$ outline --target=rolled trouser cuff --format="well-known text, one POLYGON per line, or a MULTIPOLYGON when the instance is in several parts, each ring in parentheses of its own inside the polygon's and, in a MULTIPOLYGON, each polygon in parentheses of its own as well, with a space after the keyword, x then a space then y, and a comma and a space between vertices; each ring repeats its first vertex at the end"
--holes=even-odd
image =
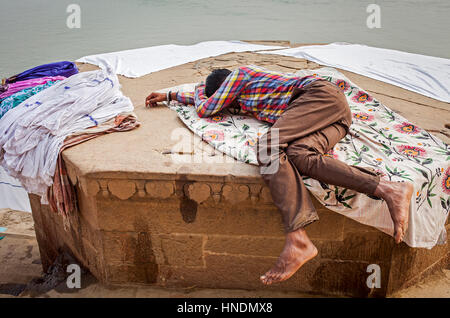
POLYGON ((313 210, 309 212, 310 213, 302 211, 297 214, 293 221, 288 223, 289 224, 285 224, 285 232, 288 233, 296 231, 299 229, 304 228, 308 225, 314 222, 319 220, 318 213, 314 210, 313 210))

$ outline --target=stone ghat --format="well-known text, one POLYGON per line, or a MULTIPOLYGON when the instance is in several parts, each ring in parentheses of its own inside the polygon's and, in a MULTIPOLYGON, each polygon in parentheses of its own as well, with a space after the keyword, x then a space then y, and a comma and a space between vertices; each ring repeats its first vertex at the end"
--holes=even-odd
POLYGON ((391 237, 377 230, 354 221, 324 208, 316 201, 320 221, 308 226, 308 233, 319 250, 319 256, 306 264, 290 280, 267 288, 259 282, 259 276, 272 266, 283 246, 284 236, 280 215, 272 203, 268 189, 263 184, 217 183, 171 180, 80 179, 77 186, 80 211, 71 216, 68 231, 64 230, 62 218, 49 210, 47 206, 41 205, 38 196, 30 196, 44 271, 48 268, 60 252, 69 251, 102 282, 109 284, 153 284, 170 287, 191 287, 249 289, 269 289, 346 296, 385 296, 414 283, 439 268, 445 267, 448 261, 448 245, 436 247, 431 250, 409 248, 406 244, 396 245, 391 237), (378 264, 381 269, 381 288, 369 289, 366 284, 367 268, 371 264, 378 264))
MULTIPOLYGON (((259 277, 273 265, 283 246, 284 236, 280 214, 272 203, 268 190, 263 184, 256 167, 237 162, 175 164, 168 154, 177 141, 171 138, 171 132, 184 126, 175 113, 164 106, 146 110, 144 103, 146 96, 152 91, 181 84, 204 80, 212 69, 220 67, 234 68, 239 65, 254 64, 274 70, 290 72, 306 68, 317 68, 318 65, 304 60, 279 56, 250 53, 231 53, 182 65, 134 79, 119 77, 123 92, 131 98, 142 126, 133 131, 102 136, 63 151, 63 156, 71 180, 76 186, 79 210, 70 217, 70 225, 66 231, 61 217, 53 213, 34 195, 30 196, 36 232, 45 271, 64 249, 71 253, 102 282, 109 284, 153 284, 163 286, 280 290, 332 295, 359 296, 387 296, 424 278, 433 271, 449 266, 449 244, 428 250, 410 248, 404 244, 396 245, 390 236, 326 209, 316 202, 320 220, 307 227, 308 233, 319 250, 319 256, 303 266, 289 281, 267 287, 259 282, 259 277), (366 284, 369 264, 378 264, 381 269, 381 288, 369 289, 366 284)), ((450 130, 444 126, 450 114, 450 105, 393 86, 344 71, 345 75, 396 111, 449 143, 450 130)), ((218 154, 195 135, 192 152, 209 158, 218 154)), ((93 65, 78 65, 81 71, 93 70, 93 65)), ((272 44, 290 45, 283 41, 272 44)))

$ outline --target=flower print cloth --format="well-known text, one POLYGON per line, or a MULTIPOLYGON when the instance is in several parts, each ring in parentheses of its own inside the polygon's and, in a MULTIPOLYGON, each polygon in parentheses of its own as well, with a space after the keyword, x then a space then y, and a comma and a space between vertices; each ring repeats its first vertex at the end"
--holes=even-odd
MULTIPOLYGON (((304 70, 296 73, 302 76, 316 74, 336 84, 344 91, 353 115, 353 121, 349 134, 334 147, 327 155, 343 161, 350 165, 372 168, 382 174, 384 178, 394 181, 408 181, 414 183, 414 193, 411 201, 409 225, 404 241, 411 247, 431 248, 437 244, 444 243, 446 237, 445 224, 450 208, 450 146, 379 102, 336 70, 331 68, 323 68, 319 70, 304 70)), ((170 106, 191 130, 217 149, 241 161, 257 165, 255 149, 257 138, 268 130, 269 125, 247 116, 233 115, 223 112, 209 118, 199 118, 193 106, 186 106, 174 101, 170 106)), ((339 187, 322 183, 304 176, 304 181, 311 192, 325 207, 367 225, 372 226, 388 234, 393 235, 393 224, 386 203, 379 199, 339 187)), ((189 84, 178 88, 187 91, 192 91, 196 84, 189 84)), ((176 87, 169 89, 176 92, 176 87)))
POLYGON ((10 176, 18 179, 27 192, 42 196, 41 201, 45 204, 47 188, 52 185, 56 167, 58 155, 66 137, 94 126, 98 126, 122 113, 132 112, 134 108, 130 99, 122 95, 117 76, 108 70, 100 70, 80 73, 61 81, 31 97, 23 102, 15 108, 7 112, 0 121, 0 164, 10 176))
POLYGON ((366 45, 343 43, 334 43, 326 45, 320 45, 304 46, 279 50, 268 52, 257 52, 263 54, 275 54, 307 59, 321 65, 338 68, 349 71, 397 86, 445 102, 450 102, 450 59, 436 57, 410 53, 395 50, 366 46, 366 45))
POLYGON ((40 85, 46 84, 46 83, 51 81, 53 82, 65 79, 65 77, 61 76, 55 76, 53 77, 45 77, 21 81, 10 84, 5 84, 6 90, 2 93, 0 95, 0 100, 4 99, 22 90, 40 85))
POLYGON ((58 76, 69 77, 73 75, 79 73, 75 63, 67 61, 62 61, 38 66, 25 71, 19 74, 17 74, 6 79, 6 84, 14 83, 18 81, 22 81, 37 78, 52 76, 58 76))
POLYGON ((33 87, 22 90, 8 97, 1 101, 0 106, 0 119, 10 110, 14 108, 32 96, 49 87, 53 85, 59 81, 48 81, 47 83, 33 87))

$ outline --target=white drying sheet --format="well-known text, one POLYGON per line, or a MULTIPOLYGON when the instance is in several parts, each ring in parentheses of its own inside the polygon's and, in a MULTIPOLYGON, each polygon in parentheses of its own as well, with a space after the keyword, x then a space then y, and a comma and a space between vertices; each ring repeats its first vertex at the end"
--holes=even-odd
POLYGON ((177 45, 171 44, 109 53, 93 55, 83 57, 77 60, 77 62, 88 63, 96 65, 104 68, 109 64, 113 71, 117 74, 132 78, 136 78, 154 72, 205 58, 224 54, 234 52, 257 51, 262 50, 286 48, 282 46, 272 46, 253 44, 240 41, 208 41, 198 43, 194 45, 177 45))
POLYGON ((24 188, 21 186, 19 181, 9 176, 4 169, 0 166, 0 209, 4 209, 4 208, 22 211, 31 212, 31 209, 29 200, 28 195, 24 188))
POLYGON ((441 58, 403 52, 395 50, 385 49, 356 44, 340 43, 334 43, 327 45, 322 45, 306 46, 286 49, 269 52, 257 52, 263 54, 276 54, 306 59, 322 65, 338 68, 356 73, 400 87, 445 102, 450 102, 450 59, 441 58))

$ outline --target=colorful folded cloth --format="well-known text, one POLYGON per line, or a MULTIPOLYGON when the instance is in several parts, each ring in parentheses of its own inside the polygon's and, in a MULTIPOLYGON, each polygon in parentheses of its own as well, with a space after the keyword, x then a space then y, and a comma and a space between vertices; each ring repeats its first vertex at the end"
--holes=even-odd
POLYGON ((6 84, 4 87, 7 89, 3 92, 0 91, 0 100, 2 100, 22 90, 40 85, 46 84, 47 83, 51 81, 53 82, 65 79, 67 77, 61 76, 56 76, 52 77, 44 77, 20 81, 10 84, 6 84))
POLYGON ((30 69, 23 72, 10 77, 5 80, 5 84, 11 84, 20 81, 50 76, 60 76, 69 77, 79 72, 74 62, 64 61, 63 62, 59 62, 41 65, 30 69))
POLYGON ((54 81, 48 81, 47 83, 33 87, 22 90, 4 99, 0 103, 0 119, 10 110, 14 108, 32 96, 53 85, 60 80, 54 81))

